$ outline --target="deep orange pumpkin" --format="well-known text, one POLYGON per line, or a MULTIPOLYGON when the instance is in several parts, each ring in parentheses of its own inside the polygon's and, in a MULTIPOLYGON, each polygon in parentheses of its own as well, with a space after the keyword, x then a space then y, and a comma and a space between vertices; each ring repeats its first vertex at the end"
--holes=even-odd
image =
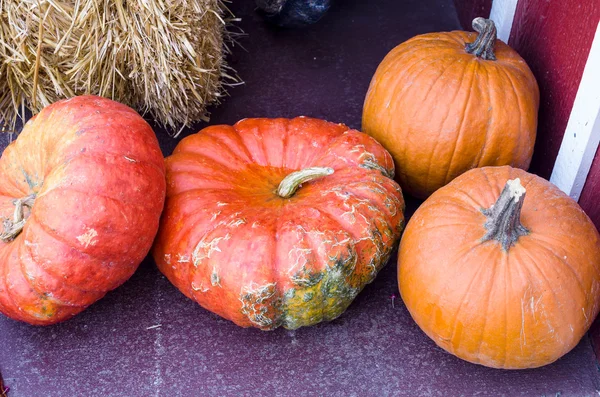
POLYGON ((0 311, 11 318, 38 325, 52 324, 70 318, 127 280, 148 252, 156 233, 165 195, 164 161, 156 138, 150 126, 133 110, 119 103, 93 96, 84 96, 58 102, 44 109, 27 123, 18 138, 6 148, 0 160, 0 215, 3 221, 0 245, 0 311))
POLYGON ((539 92, 535 78, 523 59, 506 44, 496 39, 496 31, 492 21, 479 18, 474 21, 474 26, 481 34, 459 31, 419 35, 397 46, 383 59, 372 80, 365 101, 363 115, 363 131, 373 136, 390 151, 395 161, 398 180, 404 191, 423 199, 462 173, 475 167, 509 165, 525 169, 529 167, 536 135, 539 92))
POLYGON ((281 326, 292 329, 336 318, 343 312, 362 288, 371 281, 386 262, 403 226, 404 203, 399 187, 390 177, 394 171, 392 158, 372 137, 344 126, 310 118, 293 119, 245 119, 232 126, 212 126, 182 140, 167 161, 167 201, 153 253, 159 268, 180 291, 207 309, 244 327, 271 329, 281 326))
POLYGON ((505 166, 471 170, 436 192, 418 209, 408 224, 401 243, 398 262, 400 291, 407 308, 421 329, 441 347, 463 359, 491 367, 513 369, 538 367, 553 362, 573 348, 587 331, 600 309, 600 237, 592 223, 576 202, 546 180, 521 170, 505 166))

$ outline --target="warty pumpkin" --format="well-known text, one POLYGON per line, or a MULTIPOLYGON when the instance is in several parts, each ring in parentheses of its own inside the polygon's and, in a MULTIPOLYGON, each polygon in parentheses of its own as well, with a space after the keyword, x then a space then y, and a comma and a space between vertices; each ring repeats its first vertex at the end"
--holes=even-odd
POLYGON ((509 165, 525 169, 529 168, 536 135, 539 92, 535 78, 524 60, 510 47, 496 38, 496 31, 493 21, 477 17, 472 25, 479 32, 478 36, 471 32, 457 31, 419 35, 397 46, 383 60, 372 79, 364 104, 362 127, 364 132, 374 136, 392 155, 396 165, 397 178, 404 191, 423 199, 462 173, 475 167, 509 165))
POLYGON ((600 238, 593 224, 577 203, 545 179, 505 165, 471 170, 436 192, 416 211, 407 226, 400 246, 398 262, 399 269, 398 280, 402 299, 417 324, 440 347, 465 360, 491 367, 509 369, 533 368, 551 363, 571 350, 588 330, 600 307, 600 238))
POLYGON ((167 161, 167 200, 153 254, 159 268, 181 292, 207 309, 243 327, 256 327, 266 331, 281 326, 291 329, 333 319, 341 315, 363 287, 372 280, 387 261, 403 227, 404 203, 399 186, 392 180, 394 165, 389 153, 371 137, 340 124, 300 117, 293 119, 245 119, 232 126, 211 126, 182 140, 167 161))
POLYGON ((0 215, 3 221, 0 237, 0 311, 11 318, 38 325, 48 325, 70 318, 127 280, 150 249, 157 230, 165 194, 164 160, 152 129, 136 112, 124 105, 95 96, 83 96, 57 102, 45 108, 25 125, 17 139, 6 148, 0 160, 0 215))

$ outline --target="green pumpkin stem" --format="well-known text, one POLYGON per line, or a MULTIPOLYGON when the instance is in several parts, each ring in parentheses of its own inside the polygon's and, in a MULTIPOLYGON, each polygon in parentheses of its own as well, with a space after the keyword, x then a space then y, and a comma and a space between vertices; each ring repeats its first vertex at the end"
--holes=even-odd
POLYGON ((333 174, 334 170, 328 167, 310 167, 292 173, 286 176, 280 183, 277 190, 277 195, 282 198, 289 198, 293 196, 297 190, 303 183, 325 176, 333 174))
POLYGON ((482 213, 487 217, 485 224, 486 233, 482 239, 483 242, 491 240, 495 240, 502 244, 503 251, 508 251, 512 245, 514 245, 520 237, 529 234, 529 230, 522 225, 520 221, 520 217, 523 204, 525 198, 526 190, 521 184, 519 178, 507 181, 507 182, 498 199, 494 205, 487 209, 482 209, 482 213))
POLYGON ((13 219, 3 219, 3 229, 0 234, 0 238, 5 244, 15 239, 21 232, 26 222, 24 210, 25 207, 32 208, 37 194, 33 194, 23 198, 14 200, 15 210, 14 209, 13 219))
POLYGON ((492 20, 480 17, 473 19, 472 26, 475 31, 479 33, 476 39, 473 43, 467 43, 465 48, 467 52, 485 60, 496 60, 494 49, 497 37, 497 31, 494 23, 492 20))

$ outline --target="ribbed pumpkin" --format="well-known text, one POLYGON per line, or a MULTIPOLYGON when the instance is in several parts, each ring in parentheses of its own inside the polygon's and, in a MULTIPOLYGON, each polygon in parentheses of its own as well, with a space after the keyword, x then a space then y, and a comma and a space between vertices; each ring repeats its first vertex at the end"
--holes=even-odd
POLYGON ((392 158, 372 137, 338 124, 303 117, 292 119, 245 119, 232 126, 212 126, 182 140, 167 161, 167 200, 153 254, 159 268, 179 290, 205 308, 243 327, 256 327, 267 330, 281 326, 292 329, 334 319, 342 314, 355 297, 386 263, 403 226, 404 203, 399 186, 391 179, 394 169, 392 158))
POLYGON ((506 44, 496 39, 494 22, 477 17, 472 26, 481 34, 460 31, 424 34, 413 38, 394 48, 380 64, 371 82, 365 101, 363 115, 363 131, 375 137, 392 155, 395 161, 398 180, 404 191, 423 199, 462 173, 475 167, 509 165, 525 169, 529 167, 536 135, 539 92, 535 78, 523 59, 506 44))
POLYGON ((506 166, 471 170, 436 192, 419 208, 409 222, 401 243, 398 262, 400 291, 407 308, 421 329, 441 347, 464 360, 492 367, 509 369, 532 368, 551 363, 572 349, 587 331, 598 312, 600 305, 600 237, 593 224, 576 202, 547 181, 524 171, 506 166))
POLYGON ((115 102, 92 96, 84 96, 58 102, 44 109, 26 124, 18 139, 6 148, 0 160, 0 215, 3 221, 0 238, 0 311, 11 318, 38 325, 52 324, 70 318, 124 282, 131 276, 150 249, 157 231, 165 194, 164 160, 152 129, 134 110, 115 102))

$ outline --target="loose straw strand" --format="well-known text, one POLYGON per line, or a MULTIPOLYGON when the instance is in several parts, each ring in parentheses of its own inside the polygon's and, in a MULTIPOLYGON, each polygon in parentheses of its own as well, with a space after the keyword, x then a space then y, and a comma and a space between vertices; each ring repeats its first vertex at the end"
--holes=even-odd
POLYGON ((38 0, 39 17, 38 38, 36 56, 34 74, 33 84, 32 99, 32 106, 34 109, 37 107, 37 103, 38 91, 37 91, 39 76, 39 70, 41 62, 41 53, 43 40, 44 30, 44 24, 49 13, 51 9, 50 6, 42 18, 42 10, 40 1, 38 0))

